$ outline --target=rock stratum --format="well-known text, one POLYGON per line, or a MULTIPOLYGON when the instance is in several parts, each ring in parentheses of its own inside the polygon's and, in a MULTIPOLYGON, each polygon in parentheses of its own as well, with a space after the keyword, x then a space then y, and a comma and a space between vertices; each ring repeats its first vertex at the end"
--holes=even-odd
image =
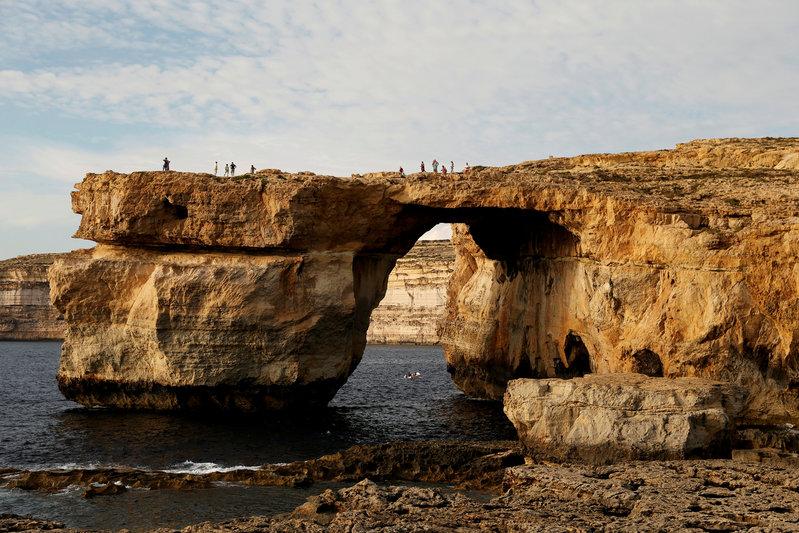
POLYGON ((60 313, 50 305, 49 288, 47 277, 48 268, 59 254, 36 254, 0 261, 0 340, 53 340, 63 338, 65 325, 60 313))
POLYGON ((76 236, 98 242, 96 249, 60 257, 50 270, 51 299, 66 318, 67 328, 58 379, 63 394, 84 404, 157 409, 281 409, 319 405, 328 401, 360 361, 371 312, 383 298, 391 269, 423 233, 439 222, 453 223, 456 256, 441 339, 453 381, 470 395, 500 399, 510 379, 560 377, 631 372, 670 377, 699 377, 738 384, 747 393, 738 416, 746 421, 799 421, 799 299, 799 186, 799 139, 723 139, 694 141, 669 150, 549 159, 449 175, 377 173, 343 178, 271 170, 236 179, 175 172, 89 173, 72 194, 73 210, 83 216, 76 236))
POLYGON ((398 259, 388 278, 385 296, 371 315, 369 328, 367 332, 367 342, 378 344, 407 344, 432 345, 439 344, 442 321, 446 313, 447 289, 454 267, 455 253, 450 240, 419 240, 406 255, 398 259))

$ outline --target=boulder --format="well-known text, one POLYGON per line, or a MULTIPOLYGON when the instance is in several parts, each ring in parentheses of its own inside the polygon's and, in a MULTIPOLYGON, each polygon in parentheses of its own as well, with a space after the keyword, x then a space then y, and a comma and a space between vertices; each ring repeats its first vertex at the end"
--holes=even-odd
POLYGON ((520 379, 511 381, 505 394, 504 411, 516 428, 528 455, 536 459, 586 462, 600 464, 633 459, 680 459, 692 457, 730 457, 734 420, 741 407, 741 393, 736 387, 699 378, 654 378, 639 374, 592 375, 572 379, 520 379))

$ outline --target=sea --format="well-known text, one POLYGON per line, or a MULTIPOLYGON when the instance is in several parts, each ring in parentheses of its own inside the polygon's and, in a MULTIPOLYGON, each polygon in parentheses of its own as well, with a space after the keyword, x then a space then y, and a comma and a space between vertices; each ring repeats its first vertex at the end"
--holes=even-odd
MULTIPOLYGON (((118 466, 185 472, 203 472, 241 468, 313 458, 361 443, 437 439, 478 440, 511 439, 516 435, 498 403, 469 399, 455 387, 448 375, 441 347, 368 345, 361 363, 327 408, 311 414, 283 417, 265 415, 241 417, 119 411, 84 407, 62 398, 55 381, 61 342, 0 342, 0 468, 43 469, 118 466), (419 379, 404 379, 408 372, 419 372, 419 379)), ((127 529, 138 531, 161 527, 177 528, 199 522, 288 512, 311 496, 337 484, 323 483, 304 488, 251 487, 229 484, 194 490, 132 490, 119 495, 84 499, 78 486, 53 494, 0 488, 0 513, 11 513, 61 521, 69 527, 112 530, 127 529)))

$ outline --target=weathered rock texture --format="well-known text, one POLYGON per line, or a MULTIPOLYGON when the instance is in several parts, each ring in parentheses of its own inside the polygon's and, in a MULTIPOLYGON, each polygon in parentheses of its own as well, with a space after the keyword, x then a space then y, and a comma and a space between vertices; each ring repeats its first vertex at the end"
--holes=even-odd
POLYGON ((681 459, 691 457, 729 457, 732 449, 735 418, 739 410, 742 393, 736 387, 699 378, 653 378, 639 374, 595 374, 573 379, 521 379, 509 381, 504 400, 505 413, 514 425, 529 456, 540 459, 575 461, 605 464, 627 459, 681 459))
POLYGON ((64 336, 65 325, 60 313, 50 305, 47 270, 59 254, 36 254, 0 261, 0 340, 39 340, 60 339, 64 336))
POLYGON ((735 139, 691 142, 663 151, 546 159, 502 168, 476 168, 462 175, 415 174, 404 179, 390 172, 345 178, 265 171, 240 179, 170 172, 88 174, 73 194, 73 209, 83 215, 77 236, 100 243, 93 252, 72 254, 56 262, 50 272, 53 300, 69 323, 58 377, 64 394, 83 403, 152 408, 215 407, 238 409, 275 408, 324 403, 360 361, 371 311, 383 296, 391 268, 437 222, 460 223, 454 237, 457 253, 442 341, 453 380, 469 394, 500 399, 508 379, 638 371, 651 375, 702 377, 741 384, 749 392, 741 416, 750 420, 799 420, 799 298, 799 139, 735 139))
POLYGON ((630 463, 609 467, 591 467, 575 465, 533 465, 512 467, 505 472, 505 494, 488 500, 428 487, 382 487, 366 479, 352 487, 336 490, 329 489, 284 516, 240 518, 217 524, 205 523, 187 527, 184 532, 222 531, 323 532, 379 531, 386 532, 435 531, 483 532, 696 531, 795 531, 799 522, 798 480, 794 471, 760 465, 745 465, 721 460, 630 463))
POLYGON ((440 340, 439 330, 446 311, 447 288, 454 266, 454 249, 450 240, 420 241, 403 257, 398 260, 388 279, 385 296, 378 307, 372 312, 366 342, 385 344, 420 344, 425 345, 438 344, 440 340))

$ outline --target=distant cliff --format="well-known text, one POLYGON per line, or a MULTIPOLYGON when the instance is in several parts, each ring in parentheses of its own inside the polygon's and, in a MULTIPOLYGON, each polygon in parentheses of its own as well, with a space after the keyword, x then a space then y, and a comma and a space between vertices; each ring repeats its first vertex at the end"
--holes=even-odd
POLYGON ((389 276, 386 294, 378 307, 372 312, 367 337, 368 343, 401 344, 438 344, 440 339, 438 331, 438 327, 445 312, 447 297, 447 285, 454 268, 454 249, 450 240, 419 241, 408 254, 398 260, 394 269, 389 276))
POLYGON ((47 269, 60 254, 37 254, 0 261, 0 340, 34 340, 61 339, 64 335, 65 325, 59 312, 49 302, 49 286, 47 278, 47 269))

